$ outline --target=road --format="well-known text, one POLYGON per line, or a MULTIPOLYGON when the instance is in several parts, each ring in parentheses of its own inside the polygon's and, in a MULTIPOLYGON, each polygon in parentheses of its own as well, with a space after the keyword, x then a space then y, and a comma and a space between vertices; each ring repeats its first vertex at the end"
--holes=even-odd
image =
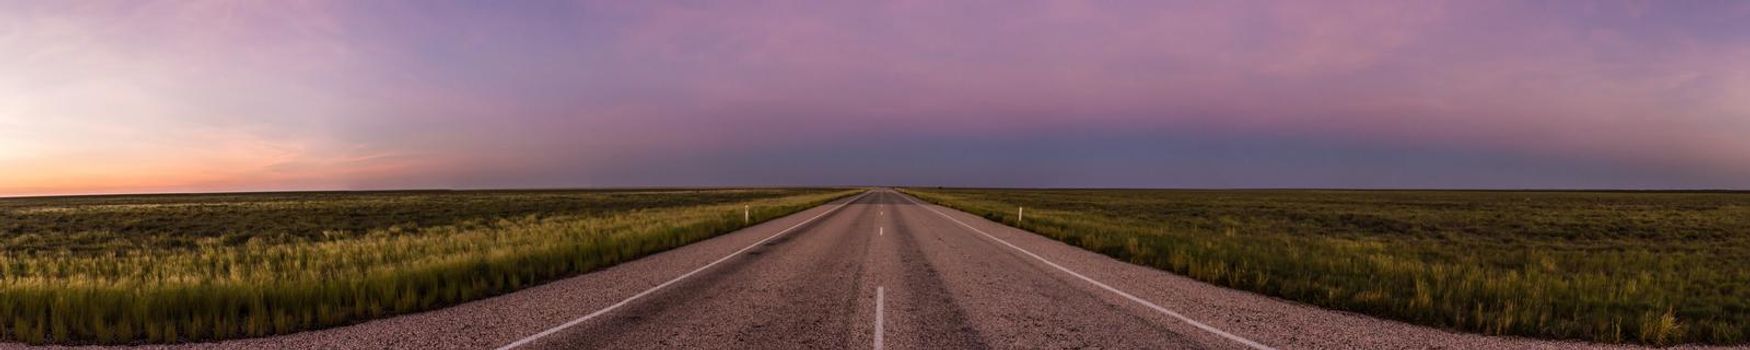
POLYGON ((1246 344, 1224 339, 1214 344, 1182 335, 1167 323, 1183 323, 1052 266, 940 212, 893 191, 877 189, 713 265, 647 293, 616 308, 525 339, 511 347, 523 349, 755 348, 838 349, 875 348, 911 349, 926 348, 1139 348, 1162 349, 1247 348, 1246 344))
MULTIPOLYGON (((1281 349, 1643 349, 1632 345, 1585 343, 1465 334, 1331 310, 1212 285, 1145 266, 1130 264, 970 214, 921 202, 890 190, 880 189, 605 269, 451 307, 320 330, 269 337, 216 342, 105 348, 188 350, 195 349, 933 349, 938 348, 1281 349)), ((0 343, 0 350, 37 348, 17 343, 0 343)), ((1741 347, 1678 346, 1685 350, 1741 347)))

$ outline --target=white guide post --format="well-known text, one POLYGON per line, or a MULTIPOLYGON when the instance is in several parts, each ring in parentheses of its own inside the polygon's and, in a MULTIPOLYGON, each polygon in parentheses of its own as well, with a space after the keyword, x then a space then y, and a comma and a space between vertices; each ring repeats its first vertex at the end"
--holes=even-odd
POLYGON ((744 205, 744 224, 748 224, 751 223, 750 205, 744 205))
POLYGON ((1018 207, 1017 210, 1018 213, 1017 224, 1021 223, 1024 219, 1024 207, 1018 207))

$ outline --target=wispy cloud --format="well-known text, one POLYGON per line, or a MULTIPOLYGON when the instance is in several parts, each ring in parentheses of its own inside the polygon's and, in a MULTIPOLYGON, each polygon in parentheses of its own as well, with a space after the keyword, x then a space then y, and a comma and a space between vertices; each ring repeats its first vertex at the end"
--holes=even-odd
MULTIPOLYGON (((1575 174, 1575 183, 1675 187, 1746 187, 1750 172, 1750 58, 1750 12, 1735 4, 1640 2, 1571 4, 1474 1, 1211 2, 1107 1, 635 3, 603 2, 505 4, 305 2, 12 3, 0 12, 0 53, 0 96, 0 167, 27 170, 0 175, 0 194, 344 187, 643 185, 667 164, 764 150, 856 148, 858 138, 953 140, 1049 136, 1063 132, 1116 133, 1149 130, 1309 140, 1383 150, 1441 149, 1519 159, 1542 159, 1592 172, 1672 171, 1619 183, 1575 174)), ((1427 179, 1424 186, 1514 186, 1515 176, 1479 170, 1427 179)), ((1290 147, 1249 152, 1252 161, 1318 173, 1290 147)), ((725 163, 691 176, 661 177, 677 184, 712 183, 709 172, 758 174, 725 163)), ((855 177, 826 171, 806 182, 830 183, 855 177)), ((1327 186, 1369 186, 1372 180, 1329 178, 1327 186)), ((1239 169, 1201 163, 1185 171, 1233 172, 1239 169)), ((1381 167, 1433 167, 1379 157, 1381 167)), ((1042 164, 1079 164, 1074 155, 1060 154, 1042 164)), ((1559 182, 1539 167, 1539 185, 1559 182)), ((1344 145, 1330 152, 1365 153, 1344 145)))

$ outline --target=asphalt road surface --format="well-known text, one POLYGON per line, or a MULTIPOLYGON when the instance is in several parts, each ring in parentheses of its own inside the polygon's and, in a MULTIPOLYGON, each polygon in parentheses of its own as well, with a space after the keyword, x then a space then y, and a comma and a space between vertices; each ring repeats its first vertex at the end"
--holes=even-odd
POLYGON ((981 233, 966 224, 893 191, 875 190, 714 265, 604 313, 513 344, 520 349, 626 349, 719 348, 723 349, 990 348, 1138 348, 1161 349, 1247 348, 1246 343, 1220 338, 1213 344, 1183 335, 1163 323, 1184 323, 1137 302, 1131 301, 1056 268, 1022 250, 981 233))
MULTIPOLYGON (((436 310, 381 319, 348 326, 270 337, 206 343, 143 346, 154 349, 573 349, 1061 349, 1584 349, 1641 347, 1465 334, 1331 310, 1207 284, 1160 270, 1123 262, 1031 233, 880 189, 616 266, 503 295, 436 310)), ((32 348, 19 343, 0 343, 0 350, 32 348)))

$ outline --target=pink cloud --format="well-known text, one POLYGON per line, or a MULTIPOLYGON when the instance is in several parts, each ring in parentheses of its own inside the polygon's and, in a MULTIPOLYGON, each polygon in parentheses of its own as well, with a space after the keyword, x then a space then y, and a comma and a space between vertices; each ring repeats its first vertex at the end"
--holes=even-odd
MULTIPOLYGON (((1746 170, 1750 138, 1728 137, 1747 131, 1728 111, 1743 103, 1709 96, 1734 91, 1733 82, 1711 81, 1740 75, 1749 60, 1738 46, 1707 42, 1670 48, 1657 38, 1626 37, 1608 24, 1548 22, 1537 9, 1497 3, 1357 3, 1285 3, 1158 4, 1149 8, 1078 6, 1074 3, 1017 3, 968 15, 960 6, 857 4, 798 14, 769 7, 708 5, 655 10, 617 50, 621 55, 686 67, 697 102, 732 108, 802 109, 797 118, 877 115, 881 118, 845 117, 842 122, 870 127, 928 125, 972 132, 1051 128, 1063 125, 1207 125, 1524 151, 1746 170), (833 25, 853 20, 859 25, 833 25)), ((1639 7, 1600 6, 1599 12, 1634 20, 1639 7)))
MULTIPOLYGON (((1745 6, 1714 10, 1650 3, 1535 4, 1473 1, 1205 2, 1004 1, 979 3, 895 2, 617 3, 523 4, 483 7, 313 1, 292 3, 174 2, 131 4, 13 4, 0 17, 0 53, 0 90, 0 167, 55 172, 73 163, 120 159, 101 172, 163 174, 164 181, 138 188, 201 188, 362 183, 395 187, 458 184, 485 178, 514 185, 519 177, 590 179, 590 169, 615 167, 636 160, 741 148, 826 146, 847 138, 910 134, 1023 135, 1072 128, 1112 130, 1165 129, 1361 140, 1384 145, 1425 146, 1605 160, 1750 176, 1750 70, 1745 6), (247 168, 234 174, 200 169, 247 168)), ((15 176, 0 179, 0 193, 35 186, 15 176)), ((89 180, 126 183, 125 176, 89 180)))

